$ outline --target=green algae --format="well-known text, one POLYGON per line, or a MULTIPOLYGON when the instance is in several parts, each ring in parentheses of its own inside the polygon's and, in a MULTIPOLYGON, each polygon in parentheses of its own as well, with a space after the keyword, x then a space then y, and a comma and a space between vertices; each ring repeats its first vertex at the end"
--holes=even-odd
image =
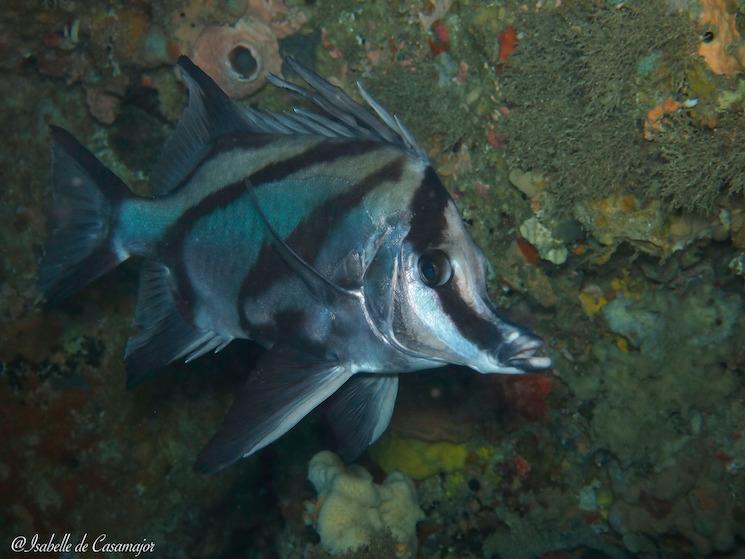
POLYGON ((348 64, 345 90, 354 91, 354 82, 358 80, 389 110, 398 115, 426 148, 438 143, 446 149, 482 130, 487 113, 495 108, 489 92, 496 90, 492 67, 498 55, 497 33, 508 23, 503 2, 462 2, 459 10, 452 10, 443 17, 442 22, 448 33, 447 45, 441 53, 431 52, 428 46, 439 40, 420 20, 420 14, 410 5, 392 2, 332 2, 318 5, 316 19, 323 22, 325 49, 336 52, 331 56, 323 54, 317 58, 317 70, 320 74, 338 76, 341 64, 348 64))
POLYGON ((336 554, 332 554, 325 550, 319 545, 315 545, 306 549, 304 557, 308 559, 389 559, 393 557, 399 557, 401 549, 400 546, 388 529, 384 531, 367 546, 357 549, 336 554))
MULTIPOLYGON (((465 90, 452 83, 438 84, 437 78, 439 70, 435 62, 423 62, 416 69, 408 69, 393 65, 376 72, 376 80, 365 80, 365 85, 376 98, 392 112, 398 113, 417 138, 431 142, 434 137, 440 137, 444 146, 450 147, 473 132, 474 123, 467 113, 459 108, 465 103, 465 90)), ((447 55, 442 55, 437 59, 442 59, 447 55)))
POLYGON ((658 173, 650 187, 650 195, 673 201, 674 206, 690 210, 708 209, 713 207, 716 199, 722 194, 732 195, 745 193, 745 115, 724 113, 718 117, 718 125, 714 130, 690 125, 685 115, 678 114, 670 116, 669 125, 661 130, 660 153, 665 160, 664 173, 658 173))
POLYGON ((689 16, 670 12, 663 2, 627 2, 616 9, 596 0, 576 0, 557 10, 546 10, 523 16, 518 25, 525 35, 504 76, 503 93, 513 112, 504 125, 510 139, 510 163, 523 169, 537 169, 548 173, 553 180, 553 191, 559 208, 621 192, 632 192, 643 199, 657 198, 676 208, 702 212, 710 210, 720 193, 734 194, 743 192, 743 175, 739 169, 745 168, 745 157, 741 149, 745 118, 733 114, 720 117, 716 132, 706 128, 684 111, 666 116, 659 133, 650 142, 643 138, 642 127, 646 112, 670 95, 709 95, 712 87, 706 71, 692 54, 699 34, 689 16))
POLYGON ((611 341, 598 341, 593 347, 597 370, 594 375, 582 379, 571 374, 568 381, 579 398, 593 400, 592 426, 597 443, 614 454, 624 467, 634 464, 641 468, 660 468, 673 462, 675 454, 696 435, 689 427, 697 412, 712 413, 736 387, 737 377, 719 372, 731 351, 742 343, 742 297, 725 293, 707 285, 697 285, 687 290, 684 297, 670 290, 652 290, 644 292, 638 301, 620 298, 603 308, 603 315, 611 331, 628 339, 632 347, 638 346, 640 350, 624 350, 611 341), (687 352, 680 351, 681 346, 689 348, 687 352))

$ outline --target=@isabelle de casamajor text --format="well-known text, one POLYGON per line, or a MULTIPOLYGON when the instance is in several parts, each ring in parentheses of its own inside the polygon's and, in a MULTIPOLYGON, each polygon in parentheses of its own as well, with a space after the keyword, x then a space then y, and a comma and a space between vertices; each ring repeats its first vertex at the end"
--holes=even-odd
POLYGON ((87 533, 82 534, 79 538, 73 538, 72 534, 67 533, 59 537, 54 533, 44 540, 38 533, 30 537, 19 535, 12 539, 10 546, 11 551, 15 553, 56 553, 86 552, 101 553, 128 553, 135 557, 154 552, 156 543, 144 539, 140 542, 115 542, 110 540, 106 534, 91 536, 87 533))

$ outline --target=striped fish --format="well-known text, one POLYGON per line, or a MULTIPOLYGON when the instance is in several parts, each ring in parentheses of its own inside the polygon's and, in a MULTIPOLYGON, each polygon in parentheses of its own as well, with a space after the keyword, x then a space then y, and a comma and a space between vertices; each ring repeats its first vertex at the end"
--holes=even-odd
POLYGON ((223 348, 236 338, 255 340, 267 349, 227 415, 222 428, 199 457, 196 468, 213 472, 272 443, 325 400, 344 456, 352 460, 381 435, 389 423, 398 389, 398 373, 457 363, 484 373, 521 373, 549 368, 551 359, 540 355, 541 340, 499 316, 486 294, 486 260, 472 240, 454 204, 423 151, 406 128, 359 86, 364 106, 291 58, 285 63, 306 82, 302 87, 273 75, 269 81, 315 105, 319 111, 265 112, 237 105, 190 60, 182 56, 177 65, 190 93, 187 108, 150 178, 154 198, 138 197, 65 130, 53 126, 53 205, 49 236, 40 268, 40 286, 48 302, 62 299, 134 255, 144 259, 134 321, 140 331, 127 342, 125 358, 129 385, 136 385, 153 371, 175 360, 189 361, 223 348))

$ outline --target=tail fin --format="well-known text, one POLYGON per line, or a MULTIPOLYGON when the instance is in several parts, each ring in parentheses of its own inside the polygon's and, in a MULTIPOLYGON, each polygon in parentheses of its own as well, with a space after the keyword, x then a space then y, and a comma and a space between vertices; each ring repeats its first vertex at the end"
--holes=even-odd
POLYGON ((39 286, 47 301, 51 302, 66 298, 126 259, 128 255, 116 250, 113 244, 113 219, 116 209, 121 202, 132 195, 124 183, 99 161, 69 133, 62 128, 50 127, 53 141, 51 175, 52 179, 53 201, 49 217, 49 231, 39 272, 39 286))

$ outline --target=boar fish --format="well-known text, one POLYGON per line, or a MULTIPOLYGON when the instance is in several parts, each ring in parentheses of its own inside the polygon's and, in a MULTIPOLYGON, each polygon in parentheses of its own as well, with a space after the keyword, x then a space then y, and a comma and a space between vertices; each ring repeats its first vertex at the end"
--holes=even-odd
POLYGON ((197 470, 215 471, 272 443, 325 400, 344 457, 354 459, 382 434, 389 423, 397 393, 399 373, 458 363, 482 373, 517 374, 549 368, 540 338, 502 318, 486 296, 486 258, 472 240, 454 204, 424 152, 398 118, 388 113, 359 85, 363 105, 291 58, 284 63, 306 83, 301 86, 272 75, 271 83, 299 96, 318 110, 296 108, 293 112, 268 112, 237 105, 187 57, 178 60, 179 73, 188 87, 188 105, 151 176, 152 198, 137 196, 64 129, 53 127, 52 189, 54 194, 49 236, 40 267, 40 287, 48 302, 63 299, 132 256, 143 259, 134 323, 139 331, 127 343, 125 357, 129 385, 136 385, 153 371, 176 360, 189 361, 225 347, 234 339, 252 339, 267 349, 228 412, 221 429, 198 458, 197 470))

